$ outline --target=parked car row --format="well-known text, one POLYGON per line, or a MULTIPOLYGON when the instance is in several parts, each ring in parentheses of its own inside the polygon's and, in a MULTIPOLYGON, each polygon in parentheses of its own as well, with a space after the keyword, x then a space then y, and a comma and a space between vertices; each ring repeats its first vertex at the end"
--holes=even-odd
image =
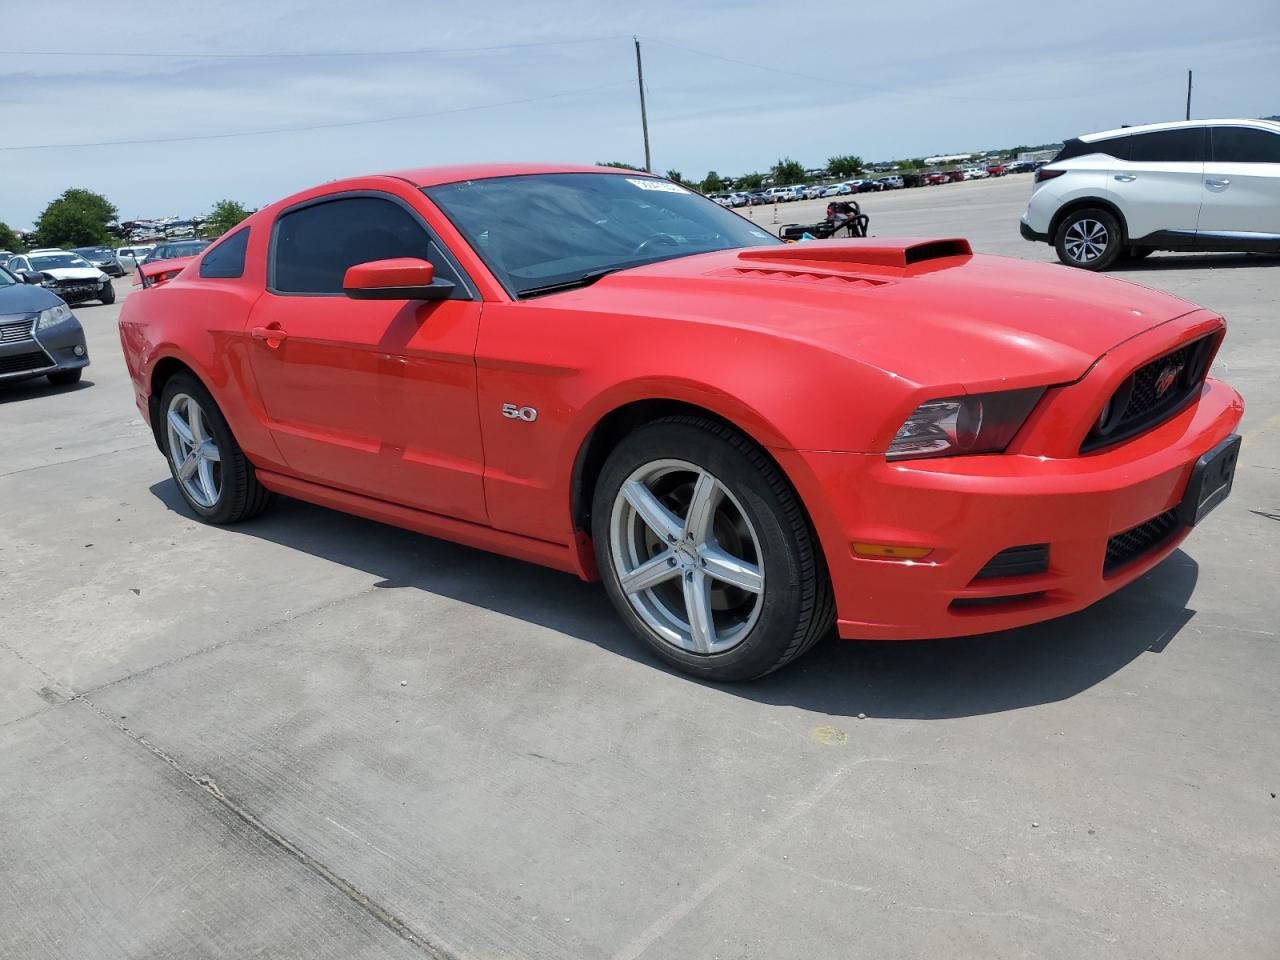
POLYGON ((46 283, 38 282, 40 274, 21 277, 0 265, 0 383, 46 377, 54 386, 66 386, 78 382, 89 360, 83 329, 62 297, 46 283))

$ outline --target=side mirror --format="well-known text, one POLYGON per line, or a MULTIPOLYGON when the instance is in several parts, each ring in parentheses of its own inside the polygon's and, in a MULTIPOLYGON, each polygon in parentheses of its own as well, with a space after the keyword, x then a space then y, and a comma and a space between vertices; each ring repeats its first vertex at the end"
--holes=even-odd
POLYGON ((18 272, 25 284, 39 285, 44 282, 44 277, 41 273, 29 270, 22 270, 18 272))
POLYGON ((442 300, 450 298, 455 286, 452 282, 435 278, 432 263, 416 258, 395 258, 354 265, 347 270, 343 282, 344 292, 349 298, 359 300, 442 300))

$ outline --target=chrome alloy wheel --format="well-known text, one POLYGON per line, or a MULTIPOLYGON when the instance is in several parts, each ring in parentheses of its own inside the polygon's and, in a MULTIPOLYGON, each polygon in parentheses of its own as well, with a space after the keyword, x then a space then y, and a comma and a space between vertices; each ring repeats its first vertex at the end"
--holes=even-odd
POLYGON ((207 418, 196 400, 187 394, 176 393, 171 400, 166 415, 168 449, 175 474, 187 495, 198 505, 207 509, 215 508, 221 494, 222 474, 220 451, 209 429, 207 418))
POLYGON ((666 458, 643 465, 626 479, 615 498, 610 519, 610 554, 623 592, 635 613, 661 639, 685 651, 698 654, 720 654, 742 642, 755 624, 763 607, 765 578, 760 541, 740 504, 716 477, 692 463, 666 458))
POLYGON ((1078 263, 1088 263, 1098 259, 1106 250, 1110 239, 1107 229, 1103 224, 1096 220, 1085 218, 1076 221, 1067 229, 1064 240, 1064 246, 1068 255, 1078 263))

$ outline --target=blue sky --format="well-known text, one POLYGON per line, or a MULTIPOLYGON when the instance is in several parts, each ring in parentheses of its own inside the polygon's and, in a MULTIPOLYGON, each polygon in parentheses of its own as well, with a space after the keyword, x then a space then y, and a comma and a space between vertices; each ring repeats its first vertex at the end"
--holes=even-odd
POLYGON ((1182 117, 1186 69, 1195 69, 1194 117, 1280 113, 1280 7, 1272 0, 1237 0, 1223 17, 1191 2, 955 3, 801 5, 653 0, 642 4, 559 0, 531 4, 497 0, 472 5, 376 0, 336 3, 277 0, 108 4, 42 0, 34 29, 6 29, 0 39, 0 87, 5 103, 0 131, 0 220, 26 228, 49 200, 71 185, 106 193, 125 217, 199 213, 226 196, 254 207, 311 184, 357 173, 472 160, 643 161, 631 35, 643 42, 654 166, 700 177, 710 169, 730 174, 765 168, 785 154, 813 167, 837 152, 882 159, 1040 142, 1118 125, 1182 117), (280 128, 323 127, 269 135, 181 140, 280 128), (104 141, 168 139, 168 143, 73 146, 104 141), (221 60, 221 54, 269 54, 221 60))

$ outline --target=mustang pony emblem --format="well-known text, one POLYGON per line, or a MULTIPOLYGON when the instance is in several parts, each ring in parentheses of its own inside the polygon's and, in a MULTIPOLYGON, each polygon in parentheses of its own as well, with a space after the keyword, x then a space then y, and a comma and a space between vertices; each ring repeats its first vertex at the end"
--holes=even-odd
POLYGON ((1155 383, 1155 390, 1157 398, 1162 398, 1174 384, 1185 365, 1169 365, 1162 370, 1155 383))

